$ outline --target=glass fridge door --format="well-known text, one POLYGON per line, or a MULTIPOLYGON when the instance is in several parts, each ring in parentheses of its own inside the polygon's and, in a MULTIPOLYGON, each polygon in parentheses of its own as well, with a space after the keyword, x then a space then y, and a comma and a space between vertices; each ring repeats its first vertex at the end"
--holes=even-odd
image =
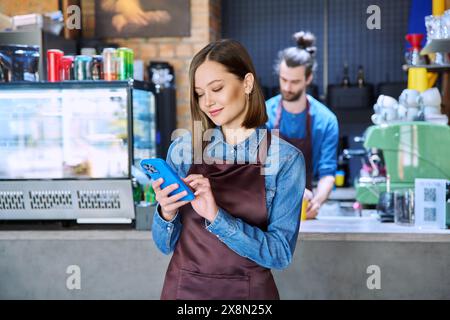
POLYGON ((64 87, 22 88, 18 86, 17 89, 0 90, 0 179, 54 179, 129 178, 128 126, 127 111, 127 87, 64 87))
POLYGON ((134 166, 140 169, 139 162, 143 159, 156 157, 156 118, 155 99, 153 94, 151 91, 135 88, 133 90, 133 118, 134 152, 134 166))

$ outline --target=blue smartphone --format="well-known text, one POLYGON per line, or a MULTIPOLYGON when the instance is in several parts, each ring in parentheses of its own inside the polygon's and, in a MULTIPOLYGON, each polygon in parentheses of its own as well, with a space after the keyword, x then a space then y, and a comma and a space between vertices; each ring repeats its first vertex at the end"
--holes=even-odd
POLYGON ((160 188, 162 189, 172 184, 177 183, 179 186, 179 188, 171 192, 168 196, 172 196, 179 193, 183 191, 187 191, 187 195, 180 199, 180 201, 191 201, 195 199, 195 196, 191 190, 178 175, 163 159, 157 158, 153 158, 149 159, 140 160, 140 164, 146 174, 149 175, 152 180, 156 180, 163 177, 163 183, 160 188))

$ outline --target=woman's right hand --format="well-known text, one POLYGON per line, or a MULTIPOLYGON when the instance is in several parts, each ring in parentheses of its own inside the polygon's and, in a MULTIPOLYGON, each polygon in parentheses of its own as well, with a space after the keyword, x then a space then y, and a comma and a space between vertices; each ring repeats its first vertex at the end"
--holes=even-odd
POLYGON ((172 220, 175 216, 179 208, 190 202, 188 201, 180 201, 180 199, 187 195, 187 191, 183 191, 172 196, 169 196, 170 193, 178 188, 180 186, 177 184, 172 184, 162 189, 160 187, 163 182, 165 181, 161 178, 152 183, 152 186, 155 192, 156 200, 160 204, 162 218, 168 221, 172 220))

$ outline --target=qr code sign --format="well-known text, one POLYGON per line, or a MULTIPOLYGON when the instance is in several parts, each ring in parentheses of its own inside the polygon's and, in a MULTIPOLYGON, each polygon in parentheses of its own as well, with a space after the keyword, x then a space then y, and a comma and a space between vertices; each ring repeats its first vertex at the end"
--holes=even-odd
POLYGON ((424 188, 424 201, 429 202, 436 202, 436 188, 424 188))
POLYGON ((436 222, 436 208, 425 207, 424 210, 424 221, 429 222, 436 222))

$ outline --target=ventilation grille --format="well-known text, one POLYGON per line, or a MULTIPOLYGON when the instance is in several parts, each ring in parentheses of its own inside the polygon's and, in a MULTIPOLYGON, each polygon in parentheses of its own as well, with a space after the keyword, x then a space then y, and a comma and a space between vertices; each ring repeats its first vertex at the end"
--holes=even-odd
POLYGON ((120 192, 116 190, 106 190, 82 191, 77 191, 78 195, 78 204, 80 209, 121 209, 120 196, 120 192))
POLYGON ((25 208, 24 196, 23 192, 0 192, 0 210, 24 210, 25 208))
POLYGON ((42 209, 71 209, 73 204, 72 197, 72 193, 69 191, 63 191, 46 190, 42 191, 29 191, 31 209, 39 210, 42 209))

